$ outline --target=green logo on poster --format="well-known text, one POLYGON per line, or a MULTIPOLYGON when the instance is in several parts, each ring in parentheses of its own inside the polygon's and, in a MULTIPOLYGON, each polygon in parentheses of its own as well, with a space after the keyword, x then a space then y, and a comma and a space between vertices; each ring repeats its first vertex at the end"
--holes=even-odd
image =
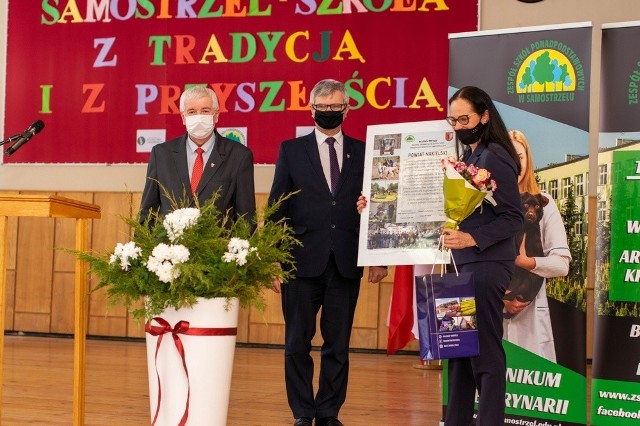
POLYGON ((517 95, 518 102, 523 103, 570 102, 575 101, 575 91, 585 91, 585 73, 582 63, 576 53, 566 44, 553 40, 543 40, 531 44, 527 47, 523 48, 519 54, 513 61, 513 67, 509 70, 507 78, 507 94, 517 95))

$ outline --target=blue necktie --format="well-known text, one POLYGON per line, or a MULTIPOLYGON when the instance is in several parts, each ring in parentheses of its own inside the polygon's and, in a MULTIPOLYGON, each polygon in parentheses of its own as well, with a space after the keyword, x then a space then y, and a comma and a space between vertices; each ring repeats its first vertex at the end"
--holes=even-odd
POLYGON ((329 150, 330 170, 331 184, 331 191, 332 195, 335 195, 340 175, 340 170, 338 161, 337 154, 334 144, 336 141, 334 137, 329 137, 324 141, 327 143, 329 150))

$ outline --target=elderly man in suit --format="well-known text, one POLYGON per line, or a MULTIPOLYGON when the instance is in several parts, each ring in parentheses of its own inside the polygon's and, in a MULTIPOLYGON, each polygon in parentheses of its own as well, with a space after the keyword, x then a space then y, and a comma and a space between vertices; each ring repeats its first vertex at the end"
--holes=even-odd
POLYGON ((196 197, 200 205, 217 193, 216 207, 222 212, 229 212, 231 220, 245 214, 251 220, 255 213, 255 202, 253 160, 252 152, 246 147, 220 135, 215 129, 219 114, 218 98, 210 88, 195 86, 184 91, 180 98, 180 111, 183 123, 186 127, 187 133, 174 139, 155 146, 152 150, 148 164, 147 177, 141 203, 140 220, 144 221, 151 211, 157 211, 162 215, 169 213, 173 208, 163 188, 167 190, 171 197, 181 203, 194 206, 196 197))
MULTIPOLYGON (((303 245, 292 250, 296 265, 295 278, 286 283, 274 281, 274 291, 281 292, 283 313, 285 321, 285 378, 288 401, 295 419, 294 425, 311 425, 315 417, 317 426, 339 426, 338 413, 346 398, 349 364, 349 341, 363 269, 357 266, 358 235, 360 218, 355 205, 362 190, 365 150, 365 144, 344 134, 340 128, 347 113, 349 98, 344 85, 336 80, 321 80, 312 90, 310 102, 311 114, 315 122, 315 130, 306 136, 285 141, 281 144, 269 200, 272 202, 284 194, 299 190, 297 194, 284 203, 274 219, 285 218, 303 245), (316 331, 316 318, 321 306, 320 329, 323 339, 318 389, 315 396, 312 385, 314 370, 313 360, 310 355, 311 343, 316 331)), ((369 281, 378 282, 388 274, 385 267, 370 267, 369 281)))

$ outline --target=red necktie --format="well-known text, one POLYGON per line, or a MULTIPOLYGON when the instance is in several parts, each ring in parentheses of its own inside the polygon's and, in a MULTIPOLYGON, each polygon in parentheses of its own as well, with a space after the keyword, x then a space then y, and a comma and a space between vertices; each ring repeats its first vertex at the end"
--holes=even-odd
POLYGON ((191 185, 192 193, 195 194, 200 180, 202 176, 204 163, 203 158, 203 154, 204 150, 199 147, 196 150, 197 156, 194 162, 191 179, 191 185))
POLYGON ((332 137, 328 137, 325 141, 327 144, 329 149, 330 169, 330 181, 331 191, 332 195, 335 195, 340 175, 339 162, 338 163, 337 153, 334 144, 336 141, 336 139, 332 137))

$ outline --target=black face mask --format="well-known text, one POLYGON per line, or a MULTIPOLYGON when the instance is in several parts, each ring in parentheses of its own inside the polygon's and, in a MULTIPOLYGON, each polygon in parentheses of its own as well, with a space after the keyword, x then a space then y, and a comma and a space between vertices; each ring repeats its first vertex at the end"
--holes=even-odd
POLYGON ((343 111, 315 111, 314 120, 319 127, 323 129, 330 130, 334 129, 338 127, 342 124, 343 120, 343 111))
POLYGON ((472 129, 464 129, 456 130, 455 132, 458 139, 463 145, 469 145, 478 142, 480 139, 482 132, 487 125, 480 122, 472 129))

